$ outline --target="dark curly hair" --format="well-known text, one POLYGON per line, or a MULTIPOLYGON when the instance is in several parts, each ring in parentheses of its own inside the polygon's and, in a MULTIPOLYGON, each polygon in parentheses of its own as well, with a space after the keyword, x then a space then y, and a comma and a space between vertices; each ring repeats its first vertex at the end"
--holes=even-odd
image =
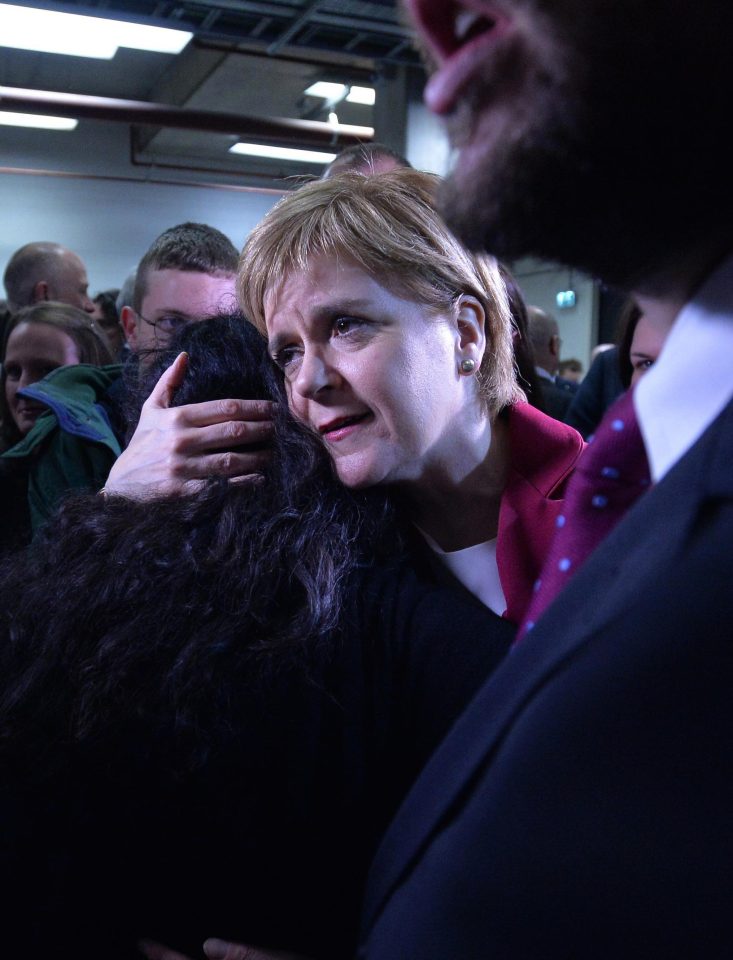
POLYGON ((308 656, 332 641, 341 618, 349 576, 383 549, 393 554, 395 543, 389 509, 380 494, 352 494, 338 483, 320 439, 290 417, 281 386, 260 334, 241 317, 221 317, 188 326, 150 374, 151 380, 183 349, 189 353, 188 373, 174 400, 178 404, 228 397, 274 399, 276 427, 271 461, 261 483, 234 484, 211 479, 199 492, 183 497, 135 502, 118 497, 78 496, 67 501, 30 547, 0 570, 0 751, 32 754, 28 738, 41 750, 51 741, 83 742, 120 723, 174 724, 186 767, 202 762, 234 698, 246 692, 227 683, 226 676, 250 676, 254 684, 282 669, 307 668, 308 656))

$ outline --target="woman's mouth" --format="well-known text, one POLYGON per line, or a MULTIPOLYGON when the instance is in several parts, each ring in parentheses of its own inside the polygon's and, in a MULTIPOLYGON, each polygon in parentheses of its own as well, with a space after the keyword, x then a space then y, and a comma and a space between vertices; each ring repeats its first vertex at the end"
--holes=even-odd
POLYGON ((433 0, 407 0, 407 4, 417 28, 437 68, 427 85, 424 94, 426 105, 436 114, 445 114, 452 110, 462 90, 471 80, 476 70, 490 53, 490 49, 506 32, 512 22, 509 16, 492 3, 475 0, 460 4, 452 2, 437 3, 433 0))
POLYGON ((37 419, 46 408, 42 406, 29 406, 26 405, 16 408, 16 412, 17 416, 29 419, 37 419))
POLYGON ((318 429, 323 438, 329 442, 338 442, 349 436, 362 424, 373 416, 370 411, 360 414, 336 418, 320 426, 318 429))

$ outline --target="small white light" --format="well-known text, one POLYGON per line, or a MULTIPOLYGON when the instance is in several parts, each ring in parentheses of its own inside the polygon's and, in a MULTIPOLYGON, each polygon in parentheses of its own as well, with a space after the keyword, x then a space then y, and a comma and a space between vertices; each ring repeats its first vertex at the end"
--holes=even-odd
POLYGON ((30 8, 0 3, 0 46, 101 59, 112 59, 120 46, 163 53, 178 54, 194 35, 186 31, 75 14, 30 8))
POLYGON ((253 143, 244 143, 240 142, 232 146, 229 152, 242 155, 311 163, 329 163, 335 158, 336 154, 327 152, 266 145, 253 143))
POLYGON ((78 124, 77 119, 50 116, 29 114, 6 111, 0 111, 0 124, 4 125, 55 130, 74 130, 78 124))
POLYGON ((346 100, 349 102, 372 106, 375 104, 376 94, 374 88, 358 86, 352 86, 346 100))
POLYGON ((559 291, 556 295, 556 304, 558 308, 565 309, 574 307, 576 302, 576 295, 574 290, 568 289, 569 290, 559 291))
POLYGON ((339 122, 337 113, 335 111, 331 111, 328 115, 328 121, 332 126, 337 127, 339 126, 339 122))
POLYGON ((333 82, 321 81, 317 81, 304 91, 305 95, 331 100, 336 100, 343 96, 347 87, 343 84, 333 82))

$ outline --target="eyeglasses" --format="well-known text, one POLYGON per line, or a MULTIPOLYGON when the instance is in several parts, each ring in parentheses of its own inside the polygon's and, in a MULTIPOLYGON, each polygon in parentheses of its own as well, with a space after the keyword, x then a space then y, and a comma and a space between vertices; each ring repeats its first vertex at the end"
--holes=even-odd
POLYGON ((165 314, 154 320, 150 320, 137 311, 136 315, 147 324, 153 327, 157 333, 167 336, 174 334, 192 322, 190 318, 174 315, 165 314))

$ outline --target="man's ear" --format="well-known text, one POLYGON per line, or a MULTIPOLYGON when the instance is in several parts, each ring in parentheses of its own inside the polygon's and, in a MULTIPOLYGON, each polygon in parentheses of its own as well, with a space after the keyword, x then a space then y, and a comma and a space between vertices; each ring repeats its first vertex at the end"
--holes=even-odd
POLYGON ((128 306, 124 306, 121 311, 120 320, 127 342, 132 352, 137 352, 137 336, 138 318, 136 313, 132 307, 128 306))
POLYGON ((48 282, 44 280, 39 280, 34 286, 32 292, 32 304, 48 301, 50 299, 48 282))
POLYGON ((456 323, 457 329, 457 359, 459 364, 466 360, 473 360, 475 365, 474 369, 478 370, 480 366, 486 349, 485 316, 484 308, 478 299, 470 295, 462 295, 459 299, 457 305, 456 323))

